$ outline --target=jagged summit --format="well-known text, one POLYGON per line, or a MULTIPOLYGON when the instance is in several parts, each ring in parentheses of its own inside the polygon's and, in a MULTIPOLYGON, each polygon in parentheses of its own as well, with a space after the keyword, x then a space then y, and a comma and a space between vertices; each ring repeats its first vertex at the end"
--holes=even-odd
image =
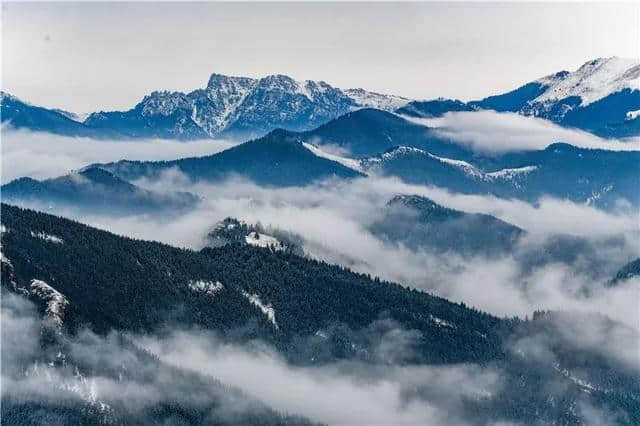
POLYGON ((362 107, 372 107, 392 111, 409 101, 403 98, 370 92, 360 89, 340 90, 323 81, 306 80, 299 81, 282 74, 269 75, 262 78, 239 77, 213 73, 208 80, 207 86, 188 93, 164 91, 154 91, 148 95, 132 110, 121 112, 103 112, 92 114, 85 120, 88 125, 116 128, 128 136, 138 137, 143 136, 188 139, 223 136, 244 139, 261 136, 278 127, 294 130, 308 130, 350 111, 362 107))

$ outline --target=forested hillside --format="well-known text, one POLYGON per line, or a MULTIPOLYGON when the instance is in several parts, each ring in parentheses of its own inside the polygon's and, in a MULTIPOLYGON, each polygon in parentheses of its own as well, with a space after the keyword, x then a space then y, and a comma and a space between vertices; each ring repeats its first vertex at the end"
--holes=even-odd
MULTIPOLYGON (((241 344, 258 339, 272 346, 294 365, 322 365, 340 360, 375 365, 452 365, 463 363, 482 369, 498 369, 504 385, 494 394, 463 400, 462 416, 482 423, 498 421, 560 420, 562 424, 579 424, 583 415, 571 408, 584 404, 617 413, 616 423, 635 424, 640 418, 638 370, 604 354, 601 350, 570 339, 567 331, 577 324, 589 324, 592 318, 559 313, 536 313, 532 320, 501 319, 429 294, 282 251, 248 245, 231 244, 198 252, 113 235, 67 220, 2 204, 2 281, 4 293, 25 296, 37 304, 50 329, 55 349, 65 360, 54 358, 53 365, 73 363, 73 353, 66 354, 65 344, 72 344, 87 333, 86 327, 102 337, 114 332, 157 333, 170 327, 193 326, 218 333, 224 340, 241 344), (379 349, 401 330, 411 336, 411 348, 399 359, 379 349), (532 339, 541 342, 551 356, 543 356, 527 344, 532 339)), ((166 419, 165 415, 180 412, 181 423, 198 424, 208 406, 201 401, 184 402, 171 393, 160 405, 153 405, 153 418, 166 419)), ((91 412, 75 406, 36 406, 5 398, 3 409, 5 416, 20 416, 23 409, 36 416, 41 407, 48 417, 58 412, 84 422, 91 412)), ((268 414, 266 424, 294 423, 275 414, 268 414)), ((117 401, 107 405, 116 412, 140 419, 126 410, 119 410, 117 401)), ((607 320, 598 322, 619 335, 619 326, 607 320)), ((415 389, 420 398, 430 398, 428 386, 415 389)), ((141 355, 130 348, 135 353, 125 367, 130 371, 141 355)), ((240 423, 265 424, 250 417, 240 417, 240 423)), ((179 384, 184 373, 176 371, 171 383, 179 384)), ((102 364, 85 367, 84 372, 106 367, 102 364)), ((133 380, 144 381, 134 367, 133 380)))

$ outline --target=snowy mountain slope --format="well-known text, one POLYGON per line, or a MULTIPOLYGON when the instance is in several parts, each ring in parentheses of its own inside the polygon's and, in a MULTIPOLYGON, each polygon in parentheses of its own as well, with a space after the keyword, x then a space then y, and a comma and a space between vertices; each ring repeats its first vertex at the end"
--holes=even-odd
POLYGON ((560 100, 575 96, 581 99, 580 106, 584 107, 611 94, 625 89, 640 90, 640 60, 613 57, 595 59, 584 64, 574 72, 567 72, 557 73, 535 81, 546 88, 545 92, 533 99, 531 104, 543 104, 560 100))
POLYGON ((568 127, 574 127, 589 131, 604 137, 624 137, 640 135, 640 120, 632 113, 640 108, 640 60, 611 57, 588 61, 574 72, 563 71, 541 78, 502 95, 493 96, 470 103, 473 107, 515 112, 525 115, 530 115, 547 119, 568 127))
POLYGON ((544 195, 548 195, 605 208, 612 208, 622 198, 634 205, 640 204, 640 196, 637 190, 638 182, 638 165, 640 161, 640 152, 620 152, 579 148, 564 143, 555 143, 543 150, 519 153, 495 159, 491 168, 481 162, 471 162, 439 156, 418 148, 402 146, 391 149, 382 154, 361 160, 361 169, 368 174, 398 177, 410 183, 433 185, 464 193, 485 193, 508 198, 516 198, 533 201, 544 195))
POLYGON ((509 92, 466 103, 455 100, 440 98, 429 101, 413 101, 398 96, 386 95, 361 89, 339 89, 321 81, 299 81, 285 75, 271 75, 260 79, 212 74, 206 86, 188 93, 163 91, 153 91, 131 109, 126 111, 95 112, 85 117, 59 110, 36 107, 3 93, 2 120, 12 126, 62 134, 99 137, 138 138, 151 137, 186 140, 215 137, 227 137, 245 140, 263 135, 278 127, 293 131, 308 131, 355 110, 374 108, 378 110, 422 117, 436 117, 452 111, 471 111, 479 109, 514 112, 548 119, 564 126, 583 129, 604 137, 626 137, 640 135, 640 118, 636 112, 640 109, 640 61, 613 57, 590 60, 573 72, 562 71, 537 79, 509 92))
POLYGON ((85 121, 86 125, 104 128, 114 128, 131 137, 155 136, 171 138, 188 139, 223 136, 244 139, 261 136, 276 128, 284 128, 290 130, 305 130, 313 128, 354 109, 372 107, 392 111, 406 104, 409 99, 357 89, 340 90, 322 81, 298 81, 286 75, 272 75, 259 79, 212 74, 205 88, 195 90, 189 93, 158 91, 150 94, 131 110, 120 112, 100 112, 89 115, 85 121))
POLYGON ((567 127, 574 127, 591 132, 603 137, 627 137, 640 135, 640 120, 635 112, 640 108, 640 60, 611 57, 596 59, 586 62, 575 71, 560 71, 525 84, 509 92, 466 103, 460 101, 440 98, 428 101, 412 101, 395 111, 400 114, 416 117, 437 117, 449 112, 489 109, 501 112, 512 112, 547 119, 567 127))
POLYGON ((374 92, 370 92, 360 88, 357 89, 350 89, 344 90, 344 93, 355 101, 355 103, 358 107, 369 108, 373 108, 386 111, 394 111, 404 106, 412 100, 399 96, 382 94, 374 92))

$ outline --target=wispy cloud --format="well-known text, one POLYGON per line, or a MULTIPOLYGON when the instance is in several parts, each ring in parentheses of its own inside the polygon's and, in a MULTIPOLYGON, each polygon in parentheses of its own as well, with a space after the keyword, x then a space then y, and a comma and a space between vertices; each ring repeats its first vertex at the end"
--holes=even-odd
POLYGON ((439 118, 419 118, 403 117, 413 122, 433 128, 437 134, 481 153, 496 154, 515 151, 543 149, 552 143, 563 142, 585 148, 596 148, 621 151, 640 150, 640 140, 634 139, 625 141, 604 139, 584 131, 562 127, 547 120, 513 113, 501 113, 487 110, 470 112, 450 112, 439 118))
POLYGON ((170 170, 158 181, 139 180, 137 184, 156 190, 189 190, 204 197, 199 206, 183 215, 168 217, 160 215, 117 216, 107 215, 87 215, 72 211, 56 212, 117 233, 144 239, 160 240, 173 245, 198 249, 206 243, 205 237, 217 221, 229 216, 251 223, 258 222, 302 236, 305 253, 312 257, 347 266, 353 269, 426 290, 457 301, 461 301, 499 315, 527 315, 537 309, 568 309, 601 312, 626 323, 634 323, 638 286, 608 287, 604 285, 624 263, 640 255, 636 211, 604 212, 593 207, 545 197, 536 205, 517 200, 500 199, 490 196, 454 194, 440 188, 407 185, 396 179, 363 178, 347 182, 331 181, 304 188, 265 188, 243 180, 230 180, 216 184, 193 184, 176 170, 170 170), (527 234, 511 253, 490 258, 484 256, 464 257, 455 253, 437 254, 425 249, 412 250, 402 245, 384 241, 371 232, 370 225, 380 218, 383 205, 396 194, 417 194, 426 196, 445 206, 472 213, 487 213, 525 229, 527 234), (560 235, 570 239, 568 256, 543 255, 558 244, 555 238, 560 235))
POLYGON ((18 130, 10 130, 2 127, 2 182, 5 183, 16 178, 26 176, 41 179, 63 175, 93 163, 116 161, 123 159, 134 160, 169 160, 186 157, 210 155, 237 144, 227 140, 203 140, 187 142, 164 140, 98 140, 86 138, 76 138, 43 133, 18 130))

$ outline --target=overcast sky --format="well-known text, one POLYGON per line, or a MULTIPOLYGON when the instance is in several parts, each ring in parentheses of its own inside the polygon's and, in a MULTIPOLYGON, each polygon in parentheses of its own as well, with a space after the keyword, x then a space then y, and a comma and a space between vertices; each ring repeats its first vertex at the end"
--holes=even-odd
POLYGON ((211 72, 258 77, 275 73, 287 74, 297 79, 320 79, 342 88, 358 87, 415 98, 452 97, 468 100, 508 90, 521 84, 562 69, 573 70, 589 59, 605 56, 639 57, 640 53, 640 2, 555 4, 421 3, 384 4, 286 3, 43 3, 2 3, 2 89, 33 103, 77 112, 130 108, 150 91, 163 89, 189 91, 205 85, 211 72))

